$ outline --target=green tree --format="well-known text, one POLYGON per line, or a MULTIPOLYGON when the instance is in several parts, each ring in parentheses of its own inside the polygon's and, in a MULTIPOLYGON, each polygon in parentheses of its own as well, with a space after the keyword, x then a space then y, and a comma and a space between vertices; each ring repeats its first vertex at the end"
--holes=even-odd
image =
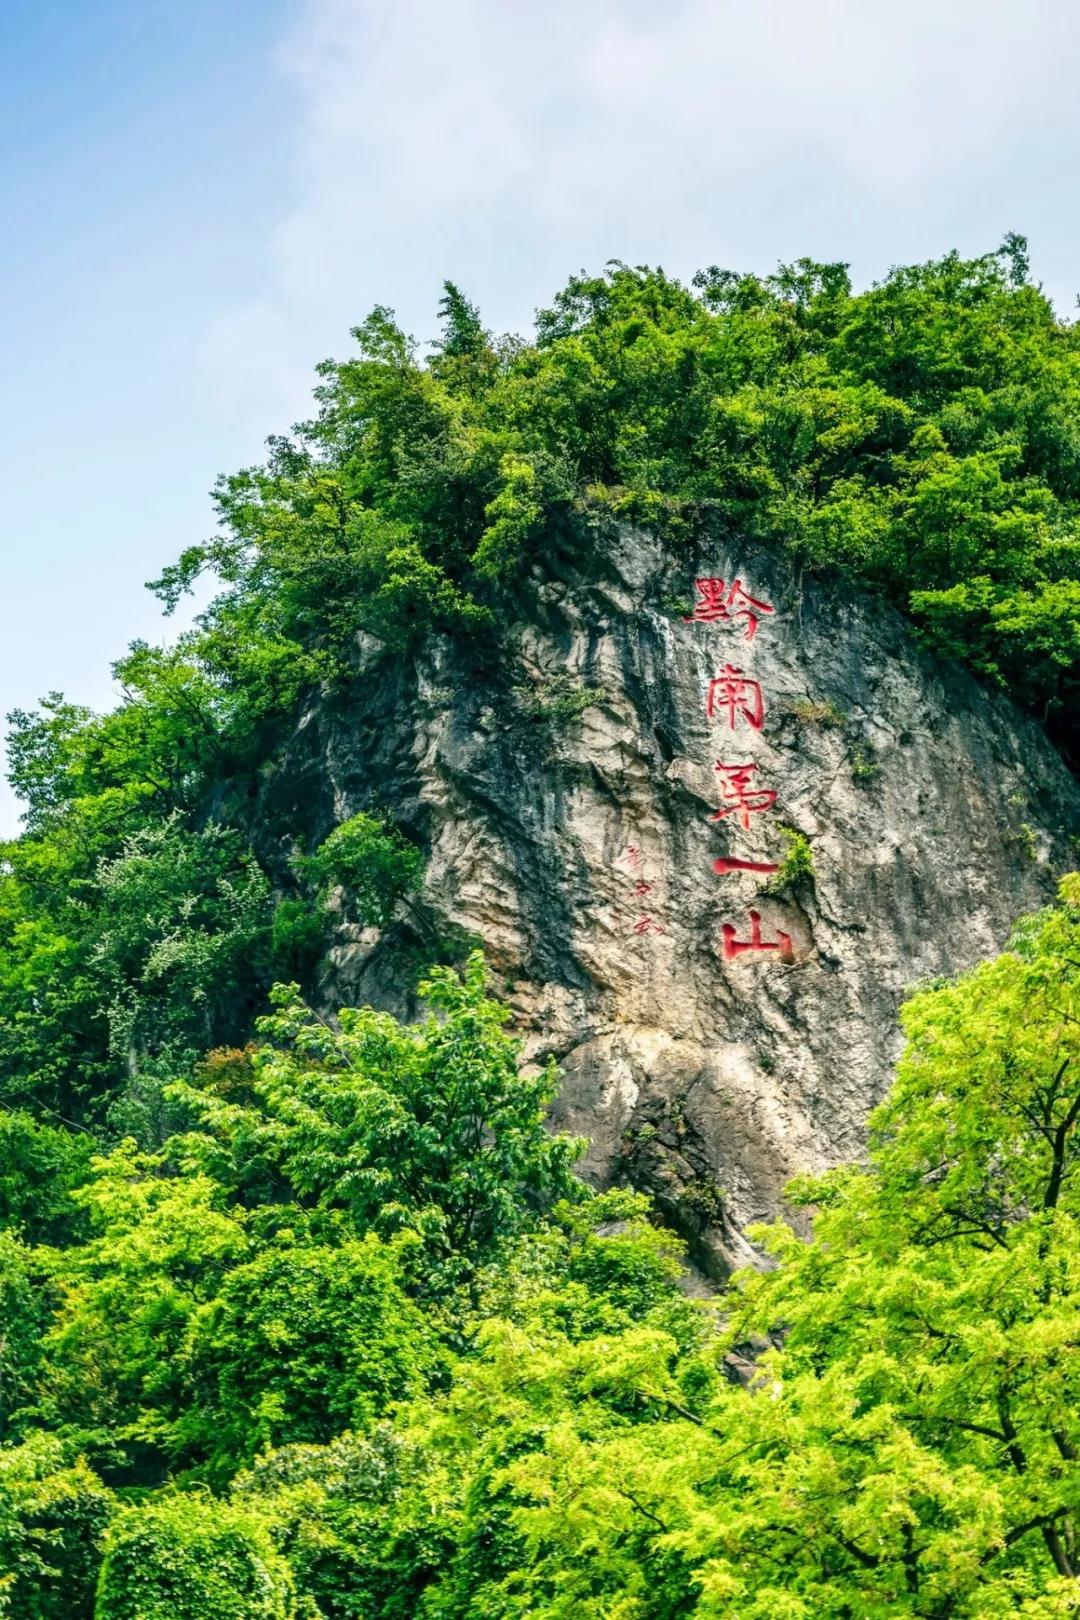
POLYGON ((916 995, 904 1016, 909 1040, 893 1094, 873 1120, 870 1163, 795 1185, 793 1197, 817 1210, 810 1242, 783 1226, 763 1231, 777 1267, 736 1277, 718 1349, 741 1354, 742 1382, 719 1379, 655 1333, 576 1346, 573 1382, 566 1378, 567 1351, 548 1345, 533 1364, 518 1358, 513 1376, 478 1384, 481 1368, 466 1369, 462 1388, 481 1394, 481 1431, 506 1433, 513 1389, 529 1441, 500 1470, 523 1555, 496 1583, 510 1613, 730 1616, 865 1620, 882 1614, 982 1620, 1004 1613, 1044 1617, 1074 1614, 1080 1599, 1077 1541, 1080 1477, 1077 1322, 1080 1310, 1080 879, 1065 885, 1061 904, 1022 927, 1011 950, 957 982, 916 995), (615 1414, 635 1401, 653 1403, 654 1422, 636 1432, 615 1414))
POLYGON ((203 1050, 245 1030, 252 1014, 260 963, 265 976, 270 925, 269 884, 236 833, 211 823, 193 832, 175 815, 131 835, 114 858, 100 862, 94 881, 98 900, 93 958, 101 991, 108 999, 111 1048, 134 1069, 143 1053, 188 1049, 203 1050))
POLYGON ((324 900, 333 888, 340 887, 348 914, 364 925, 388 926, 400 902, 410 907, 409 897, 418 886, 424 867, 424 854, 384 818, 360 812, 339 825, 321 844, 315 854, 300 861, 301 870, 323 888, 324 900))
POLYGON ((187 1348, 185 1408, 177 1422, 176 1439, 192 1456, 207 1456, 210 1477, 225 1482, 267 1446, 328 1443, 345 1430, 365 1431, 396 1402, 422 1391, 438 1368, 431 1322, 404 1296, 400 1254, 374 1237, 302 1243, 288 1227, 274 1241, 258 1245, 250 1260, 228 1272, 211 1305, 199 1316, 187 1348))
POLYGON ((82 1458, 72 1458, 57 1438, 38 1433, 17 1445, 0 1445, 0 1613, 14 1620, 91 1620, 96 1572, 106 1529, 115 1509, 114 1499, 82 1458))
POLYGON ((330 1027, 306 1006, 293 988, 277 993, 279 1012, 259 1024, 266 1043, 252 1053, 248 1101, 223 1098, 210 1088, 179 1081, 173 1089, 201 1124, 203 1134, 186 1138, 188 1149, 220 1182, 261 1203, 276 1186, 301 1203, 348 1212, 358 1230, 389 1234, 406 1229, 423 1237, 427 1286, 484 1262, 555 1199, 585 1195, 570 1170, 581 1144, 545 1131, 544 1115, 556 1078, 551 1066, 530 1077, 519 1070, 520 1042, 506 1033, 507 1010, 487 995, 487 971, 477 951, 462 974, 437 967, 420 989, 433 1011, 423 1024, 408 1027, 370 1009, 342 1011, 339 1028, 330 1027))
POLYGON ((261 1520, 249 1511, 195 1494, 178 1494, 120 1514, 109 1532, 97 1593, 93 1620, 297 1620, 293 1581, 284 1560, 278 1555, 261 1520))

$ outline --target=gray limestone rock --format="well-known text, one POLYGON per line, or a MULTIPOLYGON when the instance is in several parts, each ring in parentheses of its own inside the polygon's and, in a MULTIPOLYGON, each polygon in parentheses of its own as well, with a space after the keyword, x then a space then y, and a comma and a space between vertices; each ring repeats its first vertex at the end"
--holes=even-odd
MULTIPOLYGON (((723 540, 678 557, 653 534, 622 528, 548 562, 523 589, 506 656, 490 667, 447 642, 409 662, 387 659, 368 641, 349 698, 313 706, 264 789, 264 800, 318 836, 359 808, 386 807, 430 848, 425 898, 440 915, 481 940, 535 1060, 554 1054, 564 1072, 554 1123, 590 1139, 582 1173, 599 1185, 626 1180, 648 1188, 688 1236, 698 1262, 714 1275, 753 1256, 743 1229, 778 1212, 787 1179, 860 1154, 868 1111, 884 1095, 899 1048, 897 1009, 910 989, 1000 951, 1016 918, 1052 898, 1057 877, 1079 861, 1080 790, 1039 728, 960 669, 933 660, 893 610, 835 577, 799 577, 786 560, 723 540), (735 581, 775 611, 746 615, 687 623, 696 575, 735 581), (754 871, 716 872, 718 858, 780 864, 797 833, 814 869, 786 883, 754 871), (724 953, 724 924, 737 944, 752 941, 754 910, 763 946, 789 939, 791 948, 724 953), (713 686, 728 667, 760 687, 763 717, 757 729, 755 687, 713 686)), ((328 1006, 370 1001, 407 1012, 389 941, 341 926, 322 981, 328 1006)))

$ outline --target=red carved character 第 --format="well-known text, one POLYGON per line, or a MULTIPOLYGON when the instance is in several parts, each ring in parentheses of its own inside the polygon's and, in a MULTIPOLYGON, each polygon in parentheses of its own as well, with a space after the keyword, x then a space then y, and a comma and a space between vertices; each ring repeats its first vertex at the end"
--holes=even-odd
POLYGON ((759 768, 756 764, 730 765, 717 761, 715 769, 726 776, 721 792, 728 805, 718 810, 708 819, 718 821, 737 813, 744 831, 749 829, 751 815, 762 812, 775 806, 777 795, 775 790, 753 787, 750 776, 759 768))

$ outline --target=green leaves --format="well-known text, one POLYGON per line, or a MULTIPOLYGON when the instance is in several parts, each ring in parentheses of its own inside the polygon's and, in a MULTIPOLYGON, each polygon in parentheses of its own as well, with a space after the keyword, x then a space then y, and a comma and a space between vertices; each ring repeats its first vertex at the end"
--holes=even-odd
POLYGON ((299 1620, 292 1577, 259 1516, 199 1494, 176 1494, 119 1515, 109 1534, 94 1609, 94 1620, 299 1620))
POLYGON ((1004 687, 1075 747, 1080 663, 1080 346, 1029 279, 1025 242, 1011 235, 997 254, 903 268, 857 295, 843 266, 799 261, 764 279, 710 268, 688 289, 658 270, 613 263, 601 277, 575 277, 538 318, 535 342, 493 338, 461 289, 446 283, 442 335, 427 361, 384 307, 358 326, 353 357, 321 366, 313 417, 216 487, 219 533, 166 570, 155 587, 169 608, 208 571, 223 589, 170 651, 136 643, 116 666, 125 701, 100 718, 51 695, 38 713, 11 716, 10 763, 28 818, 0 865, 0 1072, 14 1111, 0 1118, 0 1611, 24 1620, 226 1620, 732 1620, 987 1620, 1074 1615, 1080 1575, 1080 885, 1023 927, 1000 960, 913 998, 896 1088, 872 1121, 869 1162, 791 1188, 814 1217, 810 1241, 783 1224, 759 1234, 775 1265, 735 1278, 719 1302, 685 1299, 680 1249, 624 1190, 590 1197, 571 1172, 579 1146, 544 1129, 555 1073, 523 1066, 477 955, 423 985, 429 1016, 411 1026, 364 1008, 328 1020, 287 987, 246 1046, 275 966, 310 975, 333 907, 354 925, 435 930, 418 898, 423 852, 381 815, 355 815, 271 888, 250 844, 258 774, 313 690, 352 687, 363 659, 408 655, 431 634, 493 639, 523 569, 566 540, 577 507, 657 525, 676 548, 700 513, 815 567, 839 566, 910 611, 929 643, 1004 687), (83 1125, 139 1132, 95 1157, 83 1125))
POLYGON ((204 1049, 244 1028, 245 998, 252 958, 265 949, 269 924, 269 886, 237 834, 211 823, 193 834, 176 815, 130 836, 115 859, 101 861, 95 878, 100 901, 96 914, 97 937, 92 958, 108 1003, 111 1045, 115 1053, 136 1062, 140 1053, 204 1049))
POLYGON ((486 996, 486 971, 477 952, 461 977, 451 969, 436 969, 420 990, 436 1013, 420 1026, 405 1026, 372 1010, 344 1011, 335 1030, 311 1013, 293 989, 278 996, 279 1011, 259 1025, 267 1044, 252 1054, 247 1103, 224 1100, 207 1087, 178 1084, 173 1090, 202 1124, 206 1139, 190 1138, 190 1152, 245 1196, 266 1196, 267 1178, 281 1178, 297 1202, 347 1212, 359 1231, 375 1230, 386 1236, 407 1229, 423 1238, 423 1289, 434 1294, 493 1255, 543 1209, 559 1198, 583 1195, 570 1170, 579 1144, 546 1133, 542 1116, 555 1087, 550 1069, 530 1077, 519 1072, 519 1043, 504 1032, 505 1010, 486 996))

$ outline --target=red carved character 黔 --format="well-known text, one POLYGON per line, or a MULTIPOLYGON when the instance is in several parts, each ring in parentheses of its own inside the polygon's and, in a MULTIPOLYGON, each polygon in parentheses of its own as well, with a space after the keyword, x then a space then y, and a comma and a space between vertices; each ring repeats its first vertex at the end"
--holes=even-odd
POLYGON ((746 952, 778 952, 782 960, 791 963, 794 959, 792 937, 778 929, 778 940, 771 942, 763 941, 761 934, 761 916, 756 910, 749 910, 750 938, 747 942, 738 940, 736 926, 726 922, 722 927, 723 955, 726 960, 731 960, 746 952))
POLYGON ((641 852, 639 846, 631 844, 626 846, 618 858, 615 864, 624 865, 631 871, 637 871, 641 865, 641 852))
POLYGON ((752 786, 751 775, 758 770, 757 764, 730 765, 717 761, 715 769, 726 777, 721 789, 723 797, 727 802, 726 806, 717 810, 709 819, 719 821, 730 815, 737 813, 744 831, 749 829, 751 815, 763 812, 776 804, 777 794, 774 790, 752 786))
POLYGON ((719 711, 726 716, 730 730, 735 730, 738 716, 742 716, 753 729, 761 730, 764 717, 764 702, 760 683, 746 676, 741 669, 728 663, 721 674, 709 681, 706 699, 706 716, 713 719, 719 711))
POLYGON ((760 615, 774 613, 774 606, 749 596, 737 577, 725 595, 725 580, 717 577, 695 579, 699 600, 691 615, 684 616, 684 622, 703 622, 708 623, 735 618, 745 619, 747 626, 745 639, 749 642, 753 640, 760 622, 760 615))

